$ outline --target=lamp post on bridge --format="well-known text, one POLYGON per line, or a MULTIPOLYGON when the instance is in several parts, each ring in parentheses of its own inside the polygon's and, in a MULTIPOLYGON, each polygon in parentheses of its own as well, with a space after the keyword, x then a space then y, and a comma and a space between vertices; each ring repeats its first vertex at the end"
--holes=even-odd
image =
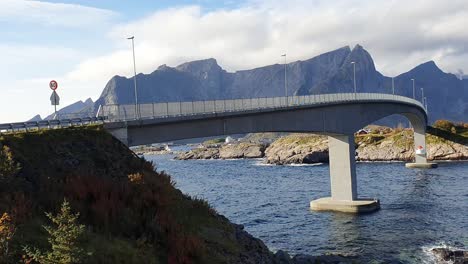
POLYGON ((427 113, 428 113, 428 108, 427 97, 424 97, 425 100, 423 101, 425 102, 424 105, 425 108, 427 113))
POLYGON ((281 57, 284 57, 284 83, 285 91, 286 103, 286 107, 288 104, 288 98, 287 81, 287 65, 286 54, 282 54, 281 57))
POLYGON ((424 105, 424 88, 421 87, 420 90, 421 88, 421 101, 424 105))
POLYGON ((415 79, 414 78, 410 79, 412 80, 413 88, 413 99, 415 99, 415 79))
POLYGON ((392 94, 395 95, 395 88, 394 81, 394 77, 392 77, 392 94))
POLYGON ((135 119, 139 119, 140 117, 139 109, 138 104, 137 84, 136 79, 136 64, 135 55, 134 40, 134 36, 128 38, 127 39, 132 41, 133 59, 134 73, 134 87, 135 105, 135 119))
POLYGON ((356 62, 352 61, 351 63, 353 66, 353 77, 354 87, 354 91, 355 99, 357 98, 357 94, 356 79, 356 66, 355 68, 356 62))

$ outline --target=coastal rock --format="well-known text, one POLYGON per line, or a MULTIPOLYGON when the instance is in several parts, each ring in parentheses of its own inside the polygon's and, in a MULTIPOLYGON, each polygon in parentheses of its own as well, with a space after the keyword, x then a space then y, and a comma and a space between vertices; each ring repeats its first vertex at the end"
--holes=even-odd
POLYGON ((447 143, 428 144, 427 149, 429 154, 428 158, 432 160, 464 160, 468 159, 468 146, 456 143, 451 142, 447 143))
POLYGON ((219 159, 219 148, 215 147, 198 147, 200 148, 195 148, 189 151, 179 153, 175 158, 175 159, 180 160, 203 159, 219 159))
POLYGON ((176 159, 180 160, 199 159, 229 159, 252 158, 263 158, 266 146, 267 145, 256 143, 252 143, 242 142, 242 143, 218 145, 204 146, 185 152, 179 154, 176 159))
POLYGON ((265 145, 261 144, 251 143, 241 143, 237 144, 230 144, 224 145, 220 148, 219 153, 220 159, 227 159, 248 158, 260 158, 264 156, 265 149, 265 145))
MULTIPOLYGON (((415 153, 413 149, 413 132, 410 130, 393 130, 389 129, 384 133, 380 133, 356 136, 356 161, 404 161, 408 162, 414 160, 415 153)), ((321 136, 309 134, 292 134, 279 139, 272 143, 265 152, 266 160, 267 163, 282 165, 285 164, 294 164, 328 162, 328 141, 325 136, 321 136)), ((468 146, 438 137, 433 135, 427 134, 427 146, 428 160, 468 160, 468 146)))
POLYGON ((361 146, 356 149, 356 160, 359 161, 411 161, 414 157, 414 151, 411 149, 405 147, 392 145, 381 144, 377 145, 373 145, 361 146))
POLYGON ((430 251, 435 255, 435 256, 437 260, 437 263, 443 263, 462 264, 467 264, 468 262, 468 251, 464 250, 454 250, 447 248, 435 248, 430 251))
POLYGON ((266 149, 265 154, 267 163, 280 165, 287 164, 303 163, 310 164, 315 163, 328 162, 328 151, 327 138, 324 136, 301 134, 297 134, 281 138, 273 143, 266 149))

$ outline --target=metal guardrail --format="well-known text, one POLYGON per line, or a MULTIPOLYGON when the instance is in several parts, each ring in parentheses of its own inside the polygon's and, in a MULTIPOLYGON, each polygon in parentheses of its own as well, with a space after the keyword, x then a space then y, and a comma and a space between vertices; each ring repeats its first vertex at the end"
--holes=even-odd
POLYGON ((27 130, 31 128, 41 128, 62 127, 76 125, 82 125, 94 123, 103 122, 108 118, 104 116, 100 116, 98 117, 93 117, 75 118, 67 119, 45 120, 40 121, 20 122, 14 123, 0 124, 0 132, 5 132, 17 130, 27 130))
POLYGON ((325 104, 332 104, 354 102, 395 102, 411 104, 418 106, 427 112, 422 103, 412 98, 398 95, 375 93, 338 93, 334 94, 324 94, 300 96, 257 98, 222 100, 200 101, 178 102, 139 104, 136 109, 135 104, 117 105, 104 105, 99 109, 97 114, 91 112, 89 117, 81 117, 87 113, 64 114, 53 120, 48 120, 0 124, 0 132, 17 130, 27 130, 30 128, 43 128, 60 127, 101 122, 107 122, 170 117, 232 112, 236 112, 271 109, 290 108, 298 106, 315 106, 325 104))
POLYGON ((412 104, 418 106, 427 111, 421 102, 414 99, 399 95, 375 93, 338 93, 334 94, 326 94, 299 96, 260 98, 221 100, 156 103, 140 104, 136 107, 132 104, 118 105, 120 104, 106 105, 102 106, 100 115, 108 117, 108 121, 124 121, 129 120, 159 118, 179 116, 186 116, 213 113, 238 112, 265 109, 290 108, 296 106, 312 106, 324 104, 338 103, 379 101, 388 102, 396 102, 412 104))
POLYGON ((57 115, 53 116, 53 118, 51 119, 57 120, 76 119, 88 117, 92 117, 96 116, 96 112, 94 111, 85 111, 85 112, 67 113, 62 113, 58 112, 57 115))

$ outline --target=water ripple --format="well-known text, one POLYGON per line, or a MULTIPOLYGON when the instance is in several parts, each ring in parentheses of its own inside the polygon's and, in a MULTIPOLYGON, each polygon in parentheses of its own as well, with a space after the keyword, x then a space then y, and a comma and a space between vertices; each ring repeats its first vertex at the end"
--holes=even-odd
POLYGON ((234 222, 244 224, 247 231, 263 240, 273 250, 283 249, 293 253, 315 254, 336 253, 358 256, 358 262, 369 263, 432 263, 427 249, 440 244, 468 248, 468 163, 443 163, 437 170, 407 170, 402 163, 357 163, 358 191, 361 197, 378 197, 381 201, 381 210, 373 214, 359 216, 336 213, 318 213, 309 210, 309 201, 317 198, 330 196, 329 175, 328 165, 312 166, 263 166, 261 160, 233 160, 183 161, 171 160, 171 155, 146 157, 156 163, 158 170, 164 170, 170 174, 177 183, 177 187, 186 193, 206 199, 219 212, 234 222))

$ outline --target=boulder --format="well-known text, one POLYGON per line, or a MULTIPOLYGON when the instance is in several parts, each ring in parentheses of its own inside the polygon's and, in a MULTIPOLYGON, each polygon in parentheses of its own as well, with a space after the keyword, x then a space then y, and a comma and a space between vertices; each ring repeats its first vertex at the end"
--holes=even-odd
POLYGON ((324 136, 301 134, 294 135, 291 135, 281 138, 273 143, 266 149, 265 154, 267 163, 280 165, 289 164, 300 164, 304 163, 309 164, 315 163, 328 162, 328 149, 327 138, 324 136))
POLYGON ((435 256, 438 262, 436 263, 445 263, 449 262, 455 264, 468 264, 468 251, 464 250, 460 250, 445 248, 435 248, 430 251, 435 255, 435 256))

